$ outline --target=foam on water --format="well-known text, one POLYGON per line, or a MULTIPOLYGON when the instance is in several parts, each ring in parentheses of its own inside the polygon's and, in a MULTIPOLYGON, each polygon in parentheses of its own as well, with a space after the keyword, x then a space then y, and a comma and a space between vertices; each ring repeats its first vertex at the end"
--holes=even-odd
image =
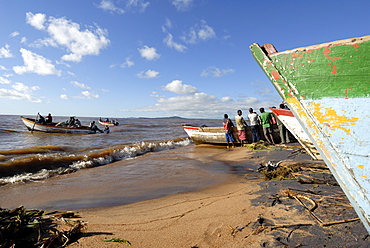
POLYGON ((32 181, 42 180, 53 176, 75 172, 75 171, 88 168, 105 165, 120 160, 131 159, 149 152, 158 152, 164 150, 173 149, 191 144, 190 138, 177 138, 179 139, 156 142, 137 142, 137 144, 120 147, 103 149, 94 151, 91 151, 87 154, 82 155, 70 154, 64 156, 60 153, 52 154, 38 154, 23 158, 12 159, 6 163, 11 164, 16 168, 15 164, 22 165, 20 170, 26 170, 22 167, 32 166, 37 169, 36 165, 41 166, 47 165, 51 168, 44 169, 46 168, 40 169, 34 172, 26 172, 6 177, 0 178, 0 185, 3 185, 11 183, 20 183, 32 181))

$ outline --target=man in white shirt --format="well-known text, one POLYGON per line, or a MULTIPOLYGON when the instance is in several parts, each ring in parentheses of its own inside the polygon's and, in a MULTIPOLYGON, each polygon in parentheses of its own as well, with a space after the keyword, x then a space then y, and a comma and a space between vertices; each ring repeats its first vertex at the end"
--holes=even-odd
POLYGON ((258 143, 256 142, 260 141, 260 136, 259 123, 258 114, 254 112, 253 113, 253 108, 250 108, 248 118, 250 122, 252 135, 252 142, 254 143, 258 143))

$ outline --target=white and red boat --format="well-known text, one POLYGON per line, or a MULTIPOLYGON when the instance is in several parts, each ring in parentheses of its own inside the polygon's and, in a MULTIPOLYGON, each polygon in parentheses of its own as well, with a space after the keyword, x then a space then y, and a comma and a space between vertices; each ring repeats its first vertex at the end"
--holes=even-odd
MULTIPOLYGON (((187 125, 183 125, 182 127, 195 144, 226 144, 225 132, 223 127, 203 127, 187 125)), ((233 127, 233 136, 235 141, 238 141, 238 135, 236 127, 233 127)))
POLYGON ((104 121, 100 119, 98 120, 99 124, 106 126, 117 126, 120 124, 116 121, 104 121))
POLYGON ((290 110, 269 108, 275 115, 291 133, 298 141, 310 156, 315 160, 322 160, 322 158, 320 154, 300 124, 298 120, 290 110))

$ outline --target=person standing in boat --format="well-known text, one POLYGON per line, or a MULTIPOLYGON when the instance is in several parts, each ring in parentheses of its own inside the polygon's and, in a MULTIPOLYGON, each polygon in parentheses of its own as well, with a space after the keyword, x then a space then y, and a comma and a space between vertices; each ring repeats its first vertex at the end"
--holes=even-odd
POLYGON ((271 121, 271 115, 269 112, 265 112, 264 108, 260 108, 260 113, 259 117, 263 130, 264 135, 268 143, 273 145, 275 144, 274 141, 272 134, 271 121))
POLYGON ((42 124, 46 124, 45 118, 40 114, 38 114, 39 120, 38 118, 38 123, 42 124))
POLYGON ((80 121, 78 120, 80 119, 75 119, 75 126, 78 128, 80 128, 82 125, 80 121))
POLYGON ((253 113, 253 108, 250 108, 249 111, 248 119, 249 119, 251 127, 252 138, 252 142, 255 143, 257 143, 259 140, 260 142, 260 136, 259 121, 258 114, 254 112, 253 113))
POLYGON ((52 116, 50 112, 46 117, 45 119, 46 123, 52 123, 52 116))
POLYGON ((241 143, 241 147, 243 147, 244 144, 242 143, 247 143, 246 140, 247 140, 245 126, 246 128, 247 124, 242 116, 242 111, 240 110, 237 111, 237 116, 235 116, 236 128, 237 126, 238 133, 238 137, 241 143))
POLYGON ((235 147, 234 141, 235 143, 234 137, 233 139, 232 129, 234 126, 234 125, 230 119, 229 119, 227 114, 224 114, 223 125, 225 133, 226 140, 227 144, 227 148, 231 147, 230 146, 230 142, 232 143, 232 147, 235 147))

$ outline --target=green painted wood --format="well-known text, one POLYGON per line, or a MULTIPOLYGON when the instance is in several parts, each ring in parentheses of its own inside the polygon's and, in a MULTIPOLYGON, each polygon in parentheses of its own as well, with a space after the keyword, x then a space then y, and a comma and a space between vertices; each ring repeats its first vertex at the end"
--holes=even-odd
POLYGON ((264 62, 265 70, 268 76, 278 82, 281 88, 279 91, 285 98, 289 96, 288 88, 293 89, 298 85, 299 90, 293 92, 295 96, 305 99, 320 99, 324 97, 354 98, 359 97, 370 97, 370 40, 360 40, 348 40, 342 43, 327 43, 320 46, 315 46, 271 54, 268 56, 272 63, 268 63, 264 59, 265 54, 257 44, 251 45, 251 50, 257 61, 264 62))

